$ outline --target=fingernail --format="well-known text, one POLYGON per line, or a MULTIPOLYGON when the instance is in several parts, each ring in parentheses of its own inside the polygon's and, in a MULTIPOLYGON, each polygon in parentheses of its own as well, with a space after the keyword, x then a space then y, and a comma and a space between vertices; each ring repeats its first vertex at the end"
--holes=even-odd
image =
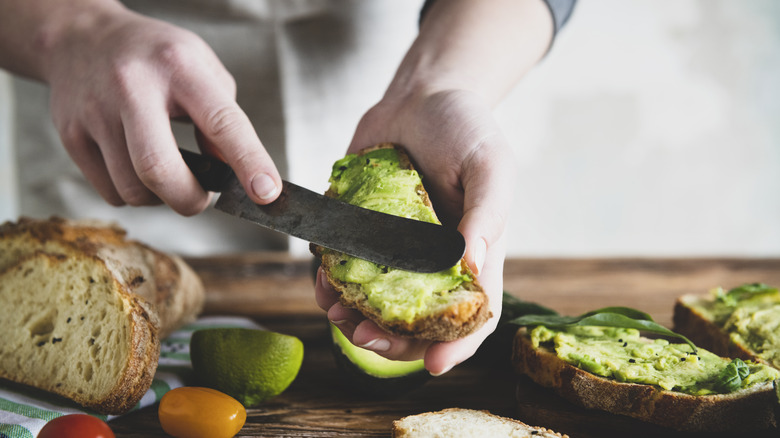
POLYGON ((475 275, 480 275, 481 272, 484 265, 486 255, 487 245, 484 239, 479 239, 476 246, 474 254, 474 264, 476 268, 475 275))
POLYGON ((378 352, 384 352, 390 349, 391 345, 390 341, 384 338, 377 338, 359 346, 359 347, 373 351, 378 352))
POLYGON ((273 179, 269 175, 265 174, 258 174, 253 178, 251 183, 252 189, 256 196, 264 200, 273 198, 277 192, 278 188, 273 179))
POLYGON ((437 373, 430 373, 432 376, 437 377, 442 375, 450 371, 456 364, 452 364, 450 365, 439 372, 437 373))

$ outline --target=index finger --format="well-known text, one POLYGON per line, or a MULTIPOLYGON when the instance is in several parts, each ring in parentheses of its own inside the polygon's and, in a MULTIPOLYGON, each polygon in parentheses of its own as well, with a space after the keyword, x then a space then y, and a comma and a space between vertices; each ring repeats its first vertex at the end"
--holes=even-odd
POLYGON ((233 98, 217 87, 196 88, 194 83, 183 83, 176 97, 178 101, 202 134, 202 140, 230 165, 249 196, 255 203, 268 204, 277 198, 281 190, 281 178, 271 158, 256 133, 249 119, 233 98))

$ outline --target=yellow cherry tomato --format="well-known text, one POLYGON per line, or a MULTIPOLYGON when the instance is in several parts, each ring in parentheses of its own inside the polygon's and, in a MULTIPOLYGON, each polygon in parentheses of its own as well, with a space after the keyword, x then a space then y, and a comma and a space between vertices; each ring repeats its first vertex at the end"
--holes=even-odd
POLYGON ((203 387, 181 387, 169 391, 162 397, 158 410, 159 420, 164 431, 171 436, 178 438, 229 438, 235 436, 243 426, 246 420, 246 411, 243 405, 233 398, 219 391, 203 387))

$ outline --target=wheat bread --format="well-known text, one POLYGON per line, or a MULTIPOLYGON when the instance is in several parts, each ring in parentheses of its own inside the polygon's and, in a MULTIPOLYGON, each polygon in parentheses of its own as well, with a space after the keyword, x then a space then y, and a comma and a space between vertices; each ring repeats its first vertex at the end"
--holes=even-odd
POLYGON ((513 368, 519 373, 527 375, 536 383, 552 389, 563 398, 579 406, 631 417, 644 421, 680 431, 695 432, 746 432, 766 430, 777 425, 774 410, 777 400, 773 384, 769 382, 731 393, 697 396, 666 390, 650 385, 621 382, 595 375, 563 361, 552 350, 541 345, 535 349, 526 328, 520 328, 515 336, 512 357, 513 368))
MULTIPOLYGON (((439 292, 448 296, 447 300, 429 308, 427 314, 419 315, 412 321, 384 318, 380 310, 370 304, 367 295, 360 284, 342 281, 333 275, 333 268, 343 260, 343 254, 315 245, 311 245, 311 252, 319 258, 328 283, 338 292, 341 304, 347 307, 356 309, 383 329, 396 335, 438 341, 449 341, 464 337, 482 326, 492 315, 489 309, 487 295, 463 259, 460 263, 461 270, 469 275, 472 280, 461 283, 456 289, 439 292)), ((362 156, 372 151, 388 148, 398 151, 402 169, 415 170, 409 157, 401 147, 388 143, 384 143, 361 150, 356 155, 362 156)), ((419 184, 416 188, 416 194, 436 217, 430 199, 423 186, 419 184)), ((324 195, 336 198, 336 193, 330 188, 324 195)))
POLYGON ((196 316, 201 310, 204 299, 203 286, 195 273, 178 257, 157 251, 137 242, 126 240, 124 231, 115 226, 96 222, 78 222, 57 218, 38 220, 25 218, 0 225, 0 329, 4 335, 4 342, 0 343, 0 377, 61 395, 103 414, 120 414, 132 408, 150 387, 159 357, 160 338, 196 316))
POLYGON ((569 436, 559 434, 544 428, 530 426, 518 420, 495 415, 483 410, 455 408, 450 408, 439 411, 412 415, 393 421, 392 438, 470 438, 474 437, 513 438, 565 438, 569 436))

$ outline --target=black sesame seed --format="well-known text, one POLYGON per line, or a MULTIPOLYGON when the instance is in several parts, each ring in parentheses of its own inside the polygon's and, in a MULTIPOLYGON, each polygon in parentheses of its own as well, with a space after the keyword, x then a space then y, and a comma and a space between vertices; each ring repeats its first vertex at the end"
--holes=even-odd
POLYGON ((618 342, 622 343, 623 342, 624 342, 622 338, 617 340, 619 341, 618 342))
POLYGON ((40 347, 46 344, 46 341, 41 341, 36 344, 39 348, 40 347))
POLYGON ((370 164, 370 159, 366 158, 366 165, 370 164))
POLYGON ((635 363, 636 361, 635 359, 631 358, 627 361, 630 363, 635 363))
POLYGON ((683 362, 687 360, 686 359, 685 357, 681 357, 680 360, 681 361, 683 362))
POLYGON ((624 342, 623 345, 623 347, 627 347, 627 342, 624 342))
POLYGON ((71 317, 68 317, 66 321, 66 323, 70 323, 71 321, 71 317))
POLYGON ((57 344, 55 343, 60 342, 64 339, 62 338, 58 338, 54 337, 52 340, 52 344, 57 344))
POLYGON ((340 263, 340 265, 346 265, 347 263, 347 261, 346 260, 342 260, 338 263, 340 263))

